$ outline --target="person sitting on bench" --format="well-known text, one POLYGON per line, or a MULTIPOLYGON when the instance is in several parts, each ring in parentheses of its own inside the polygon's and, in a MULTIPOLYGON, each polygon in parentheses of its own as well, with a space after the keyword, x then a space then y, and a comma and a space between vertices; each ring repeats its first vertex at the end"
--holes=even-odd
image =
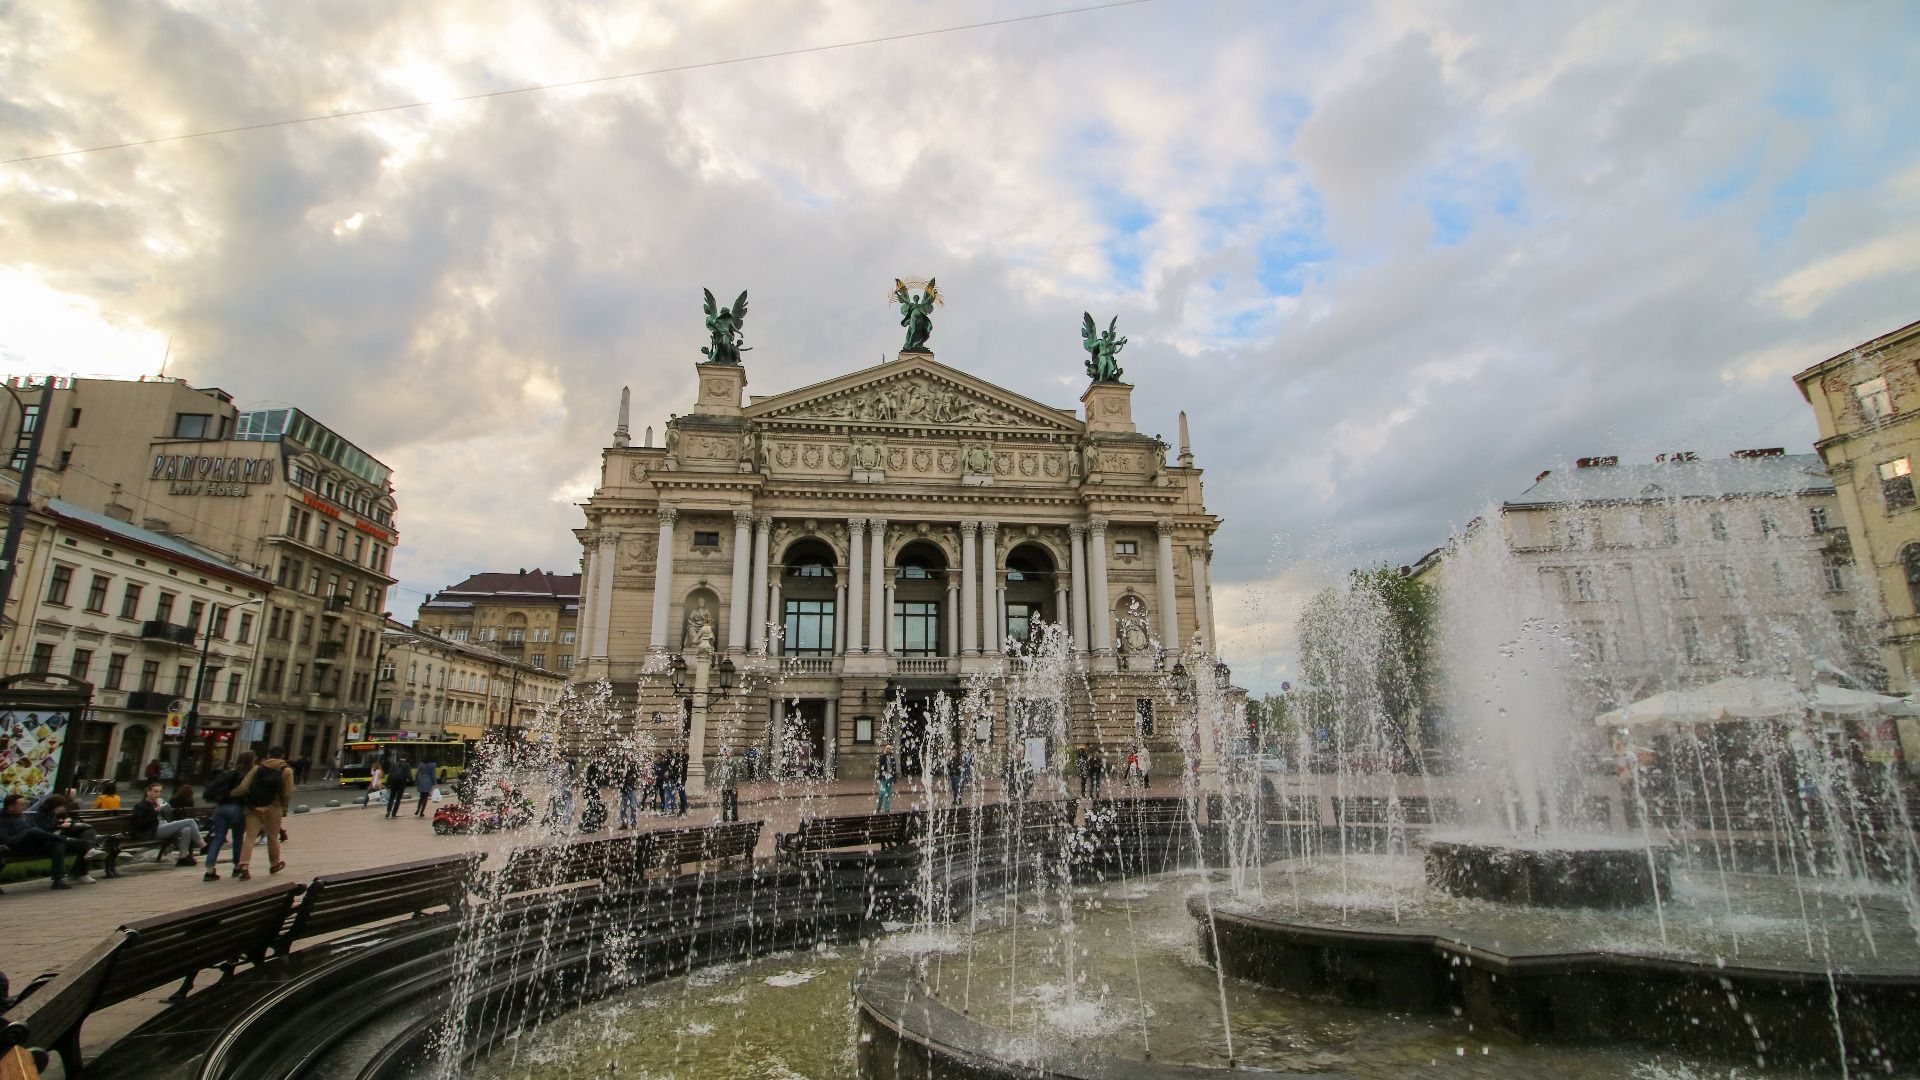
POLYGON ((195 854, 202 844, 199 824, 190 817, 172 820, 174 811, 162 796, 162 785, 156 782, 147 785, 143 799, 133 807, 130 834, 135 841, 157 841, 162 851, 178 842, 181 847, 181 855, 176 860, 175 866, 190 866, 198 864, 195 854))
POLYGON ((25 796, 8 793, 0 807, 0 852, 11 858, 46 857, 51 861, 52 889, 66 889, 71 887, 65 879, 70 876, 84 883, 93 883, 95 879, 86 872, 86 856, 92 846, 87 841, 63 831, 70 827, 70 809, 66 796, 56 795, 43 799, 37 812, 27 814, 25 796), (61 859, 62 852, 70 856, 70 866, 61 859))

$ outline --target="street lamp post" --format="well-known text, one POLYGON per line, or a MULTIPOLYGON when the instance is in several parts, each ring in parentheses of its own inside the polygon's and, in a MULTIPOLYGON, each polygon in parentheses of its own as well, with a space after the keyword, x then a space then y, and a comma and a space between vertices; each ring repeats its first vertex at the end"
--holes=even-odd
MULTIPOLYGON (((204 687, 206 667, 214 625, 222 616, 222 610, 217 603, 209 606, 201 649, 194 679, 194 689, 174 767, 175 777, 185 778, 185 768, 191 757, 192 745, 197 736, 199 724, 199 707, 204 687)), ((264 596, 238 604, 228 605, 225 609, 225 615, 237 609, 264 603, 264 596)))

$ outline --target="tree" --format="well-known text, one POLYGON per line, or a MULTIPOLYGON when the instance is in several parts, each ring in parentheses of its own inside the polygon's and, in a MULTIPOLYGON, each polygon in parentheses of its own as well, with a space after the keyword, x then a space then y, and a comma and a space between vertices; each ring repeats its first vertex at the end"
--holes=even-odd
POLYGON ((1329 744, 1339 754, 1385 751, 1410 761, 1413 755, 1409 733, 1416 729, 1433 687, 1433 624, 1438 605, 1436 590, 1387 566, 1351 572, 1344 588, 1325 588, 1305 606, 1298 625, 1303 683, 1292 706, 1317 744, 1329 744))

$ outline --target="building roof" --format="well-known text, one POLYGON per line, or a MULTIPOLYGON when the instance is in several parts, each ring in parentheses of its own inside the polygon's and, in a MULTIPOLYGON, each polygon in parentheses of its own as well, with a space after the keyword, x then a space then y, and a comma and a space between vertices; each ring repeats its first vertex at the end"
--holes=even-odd
POLYGON ((1837 362, 1850 362, 1869 352, 1895 345, 1908 338, 1920 335, 1920 320, 1851 347, 1835 355, 1810 366, 1794 376, 1805 398, 1810 396, 1806 386, 1809 381, 1837 362))
POLYGON ((581 574, 557 574, 536 568, 530 571, 522 569, 514 573, 498 572, 480 572, 436 594, 429 602, 487 597, 508 598, 543 598, 577 601, 580 594, 581 574))
POLYGON ((1597 502, 1654 502, 1675 499, 1715 499, 1747 496, 1830 495, 1835 489, 1820 457, 1814 454, 1777 454, 1770 456, 1705 459, 1682 458, 1644 464, 1620 465, 1599 464, 1544 473, 1526 491, 1503 505, 1510 509, 1597 502))
POLYGON ((138 527, 111 517, 56 498, 48 498, 46 505, 47 512, 53 517, 78 526, 84 530, 111 537, 126 543, 141 545, 162 555, 174 557, 225 577, 237 579, 253 587, 270 590, 271 583, 183 539, 138 527))

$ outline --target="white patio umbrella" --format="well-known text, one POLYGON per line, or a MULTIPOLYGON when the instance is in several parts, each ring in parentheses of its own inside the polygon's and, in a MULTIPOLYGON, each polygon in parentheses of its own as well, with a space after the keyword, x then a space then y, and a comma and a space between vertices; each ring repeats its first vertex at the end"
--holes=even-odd
POLYGON ((1920 708, 1906 699, 1826 684, 1814 684, 1811 697, 1787 680, 1732 676, 1692 690, 1664 692, 1598 716, 1595 723, 1603 727, 1627 727, 1655 724, 1698 724, 1750 719, 1799 717, 1809 711, 1833 717, 1903 717, 1920 715, 1920 708))

